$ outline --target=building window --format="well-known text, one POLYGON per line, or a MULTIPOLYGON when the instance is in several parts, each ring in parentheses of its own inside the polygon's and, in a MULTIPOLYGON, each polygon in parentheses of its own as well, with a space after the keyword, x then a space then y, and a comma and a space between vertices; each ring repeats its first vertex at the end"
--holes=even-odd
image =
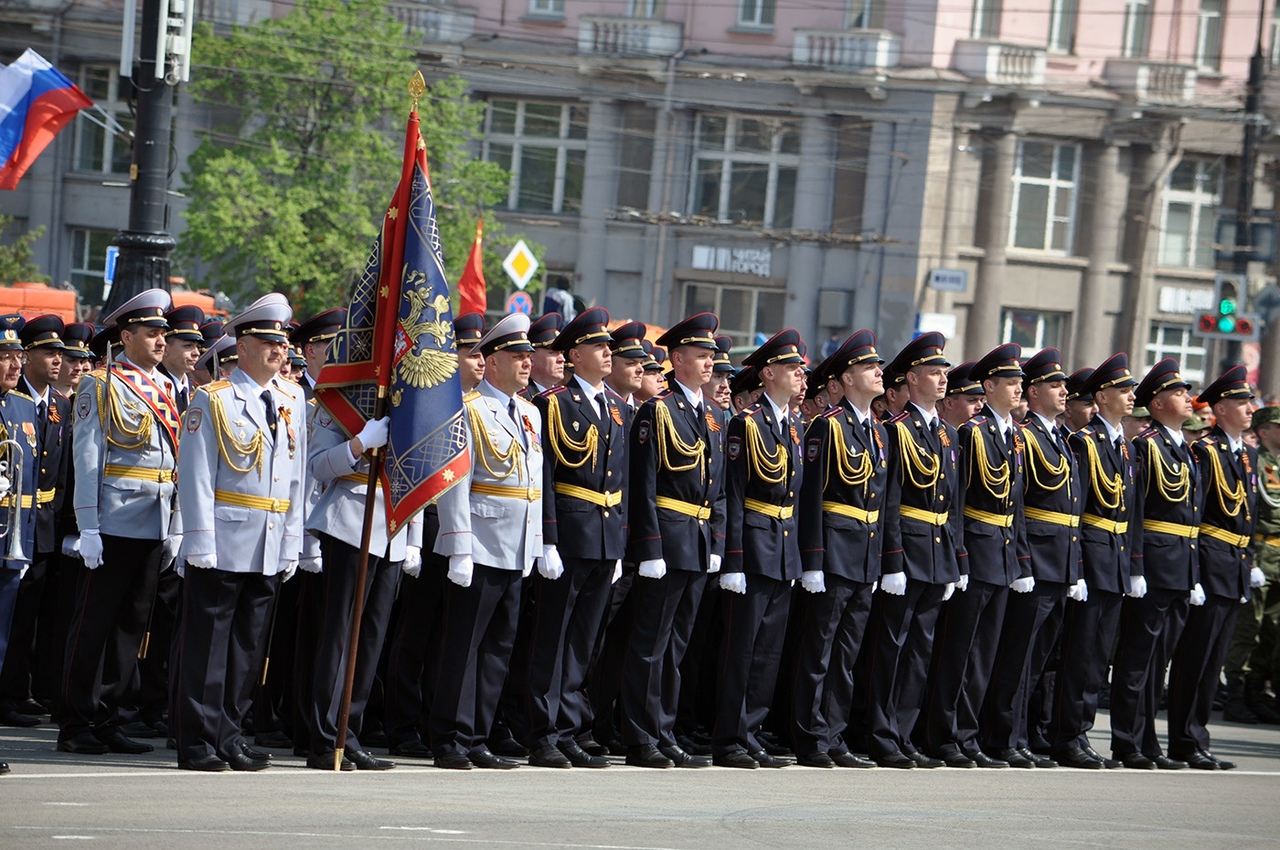
POLYGON ((1001 13, 1001 0, 974 0, 973 13, 971 24, 970 38, 977 39, 989 39, 998 38, 1001 13))
POLYGON ((1222 55, 1223 19, 1223 0, 1201 0, 1199 9, 1196 41, 1195 62, 1200 68, 1215 71, 1220 69, 1222 55))
POLYGON ((82 229, 75 229, 71 231, 72 240, 71 269, 71 282, 77 291, 82 302, 91 305, 102 304, 107 249, 116 235, 116 231, 106 231, 82 229))
MULTIPOLYGON (((126 136, 110 132, 82 113, 77 122, 75 158, 75 170, 116 174, 129 174, 132 158, 131 143, 126 136)), ((130 81, 121 79, 115 67, 93 65, 82 67, 79 87, 104 110, 109 113, 127 130, 133 130, 133 121, 127 101, 130 81)))
POLYGON ((774 24, 776 8, 776 0, 739 0, 738 9, 738 25, 746 27, 767 28, 772 28, 774 24))
POLYGON ((1077 0, 1052 0, 1049 18, 1049 30, 1047 44, 1048 49, 1053 52, 1069 54, 1074 52, 1077 15, 1077 0))
POLYGON ((1222 170, 1218 161, 1185 159, 1178 164, 1170 175, 1165 189, 1161 240, 1160 261, 1161 265, 1209 268, 1214 266, 1214 236, 1222 188, 1222 170))
POLYGON ((748 222, 768 228, 781 229, 791 228, 800 151, 799 128, 794 123, 768 118, 705 114, 698 117, 692 207, 695 214, 705 215, 724 222, 748 222))
POLYGON ((507 207, 512 210, 576 214, 580 207, 585 167, 588 109, 582 105, 510 100, 494 100, 489 103, 485 145, 485 159, 496 163, 508 171, 511 177, 507 207))
POLYGON ((1014 177, 1013 216, 1014 224, 1009 238, 1013 247, 1068 254, 1073 246, 1074 212, 1080 155, 1077 145, 1029 141, 1021 141, 1019 145, 1014 177))
POLYGON ((662 0, 629 0, 628 15, 633 18, 656 19, 662 17, 662 0))
POLYGON ((782 327, 786 293, 782 290, 753 287, 727 286, 698 282, 685 284, 684 315, 690 315, 701 312, 714 312, 719 318, 718 333, 731 336, 735 346, 759 346, 782 327))
POLYGON ((1166 357, 1172 357, 1178 361, 1182 377, 1189 382, 1199 384, 1205 380, 1206 349, 1201 338, 1194 336, 1190 326, 1182 325, 1154 323, 1151 325, 1146 352, 1147 362, 1144 367, 1144 371, 1151 368, 1158 361, 1166 357))
POLYGON ((1121 55, 1126 58, 1145 58, 1147 54, 1150 34, 1151 18, 1150 0, 1125 0, 1122 36, 1122 46, 1121 55))
POLYGON ((553 17, 562 17, 564 12, 564 0, 530 0, 530 15, 534 16, 553 17))
POLYGON ((884 0, 848 0, 846 12, 846 28, 851 29, 879 29, 883 27, 884 0))
POLYGON ((1066 313, 1042 312, 1009 308, 1003 308, 1002 313, 1002 339, 1007 342, 1017 343, 1022 347, 1024 356, 1030 356, 1047 347, 1060 348, 1066 336, 1065 331, 1068 319, 1066 313))
POLYGON ((1273 13, 1270 20, 1270 35, 1268 59, 1270 69, 1280 68, 1280 0, 1276 0, 1273 6, 1273 13))

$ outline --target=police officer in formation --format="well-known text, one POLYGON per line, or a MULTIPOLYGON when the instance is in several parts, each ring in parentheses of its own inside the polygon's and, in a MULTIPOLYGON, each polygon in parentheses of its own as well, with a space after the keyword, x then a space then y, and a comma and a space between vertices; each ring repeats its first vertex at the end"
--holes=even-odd
MULTIPOLYGON (((447 768, 606 767, 611 753, 638 767, 783 767, 795 760, 808 767, 1230 769, 1211 749, 1207 726, 1219 676, 1241 610, 1252 642, 1275 531, 1275 409, 1256 412, 1242 366, 1229 370, 1200 393, 1217 425, 1194 444, 1182 434, 1193 389, 1169 358, 1137 381, 1123 353, 1068 377, 1054 348, 1024 359, 1014 343, 950 369, 941 334, 923 333, 886 364, 869 329, 852 334, 805 379, 805 343, 786 329, 749 354, 736 375, 713 313, 691 315, 651 343, 643 323, 612 324, 603 307, 564 317, 510 315, 487 330, 479 313, 455 320, 472 472, 395 534, 384 526, 379 487, 346 740, 336 741, 371 451, 387 443, 388 419, 347 434, 313 394, 345 310, 326 311, 299 325, 282 296, 266 296, 221 327, 153 289, 105 317, 102 334, 49 317, 0 316, 0 418, 9 444, 0 495, 16 524, 0 565, 0 721, 37 723, 41 646, 56 643, 61 670, 53 687, 59 750, 80 754, 149 752, 122 729, 165 734, 183 769, 263 771, 273 748, 292 746, 315 769, 391 769, 373 747, 447 768), (1111 759, 1089 742, 1101 689, 1111 694, 1111 759), (64 396, 61 366, 93 347, 105 361, 64 396), (1151 426, 1130 441, 1122 429, 1136 402, 1151 411, 1151 426), (1156 714, 1169 666, 1167 756, 1157 735, 1156 714), (691 687, 713 695, 714 708, 701 731, 691 687), (159 583, 181 598, 172 639, 159 583), (281 378, 292 341, 306 370, 281 378), (41 585, 65 548, 62 581, 41 585), (1244 441, 1253 427, 1268 455, 1244 441)), ((1275 637, 1242 651, 1257 694, 1275 669, 1275 637)))

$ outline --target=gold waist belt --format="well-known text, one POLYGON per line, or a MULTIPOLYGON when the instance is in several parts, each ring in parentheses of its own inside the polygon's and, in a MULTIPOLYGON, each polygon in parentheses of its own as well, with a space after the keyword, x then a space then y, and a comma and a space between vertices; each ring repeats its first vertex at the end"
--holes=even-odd
POLYGON ((780 506, 747 497, 744 501, 744 506, 747 510, 765 515, 778 520, 785 520, 789 519, 793 516, 794 510, 793 506, 780 506))
POLYGON ((1086 513, 1083 517, 1083 523, 1088 526, 1101 529, 1115 535, 1119 535, 1127 533, 1128 529, 1128 521, 1118 522, 1086 513))
MULTIPOLYGON (((352 473, 345 475, 339 476, 338 480, 347 481, 359 485, 368 485, 368 474, 352 473)), ((381 478, 375 480, 376 486, 381 487, 381 478)))
POLYGON ((1013 515, 1005 515, 992 513, 968 506, 964 506, 963 513, 965 517, 980 522, 1002 528, 1011 528, 1014 521, 1013 515))
POLYGON ((1197 527, 1150 519, 1144 519, 1143 524, 1144 531, 1158 533, 1162 533, 1189 539, 1194 539, 1198 537, 1201 530, 1197 527))
POLYGON ((103 465, 103 474, 110 477, 125 478, 164 483, 168 483, 174 481, 174 474, 173 470, 147 468, 120 464, 108 464, 103 465))
POLYGON ((866 510, 836 502, 822 501, 822 511, 850 518, 870 524, 877 523, 879 516, 879 510, 866 510))
POLYGON ((1024 512, 1027 519, 1058 525, 1070 527, 1078 527, 1080 523, 1080 516, 1030 507, 1025 507, 1024 512))
POLYGON ((1280 547, 1280 535, 1267 535, 1259 533, 1255 535, 1254 542, 1271 546, 1280 547))
MULTIPOLYGON (((21 495, 21 509, 30 509, 33 505, 33 497, 28 494, 21 495)), ((14 495, 10 494, 0 499, 0 507, 7 508, 13 507, 14 503, 14 495)))
POLYGON ((553 488, 557 494, 579 499, 604 508, 608 508, 620 505, 622 498, 621 491, 602 493, 575 485, 556 482, 553 488))
POLYGON ((1237 534, 1211 525, 1203 524, 1199 529, 1201 534, 1221 541, 1238 548, 1245 548, 1249 542, 1249 536, 1237 534))
POLYGON ((243 494, 217 489, 215 493, 215 500, 220 503, 235 506, 262 510, 277 513, 286 513, 290 506, 290 499, 275 499, 266 497, 243 494))
POLYGON ((924 522, 936 526, 942 526, 946 524, 949 518, 949 512, 936 513, 909 506, 903 505, 898 509, 901 516, 924 522))
POLYGON ((542 490, 537 488, 476 482, 472 482, 470 489, 472 493, 488 496, 517 499, 524 501, 533 502, 542 498, 542 490))
MULTIPOLYGON (((56 490, 38 490, 34 498, 28 494, 21 495, 21 507, 25 509, 31 508, 33 504, 40 505, 50 504, 54 499, 56 495, 56 490)), ((0 502, 0 506, 7 508, 13 506, 13 493, 4 497, 0 502)))
POLYGON ((656 507, 674 511, 687 516, 706 521, 711 515, 711 509, 707 506, 702 506, 665 496, 656 496, 656 507))

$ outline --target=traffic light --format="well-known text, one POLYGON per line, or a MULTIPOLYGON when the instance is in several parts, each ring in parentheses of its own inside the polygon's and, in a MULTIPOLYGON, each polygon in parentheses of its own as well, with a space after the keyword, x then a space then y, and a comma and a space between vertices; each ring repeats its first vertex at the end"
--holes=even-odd
POLYGON ((1197 315, 1196 330, 1201 337, 1219 338, 1239 341, 1257 339, 1259 323, 1257 315, 1241 313, 1246 298, 1245 279, 1243 275, 1219 274, 1215 280, 1215 288, 1211 312, 1202 312, 1197 315))

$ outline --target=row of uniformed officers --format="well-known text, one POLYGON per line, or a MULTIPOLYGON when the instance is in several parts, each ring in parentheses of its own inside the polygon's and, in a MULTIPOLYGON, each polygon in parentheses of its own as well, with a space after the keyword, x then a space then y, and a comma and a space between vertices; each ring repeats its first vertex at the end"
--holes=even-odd
MULTIPOLYGON (((606 767, 610 750, 643 767, 782 767, 788 748, 804 766, 1231 768, 1209 750, 1208 715, 1239 604, 1264 582, 1254 566, 1257 452, 1243 441, 1254 405, 1242 368, 1232 369, 1199 393, 1218 425, 1192 446, 1182 437, 1192 389, 1169 359, 1135 381, 1122 354, 1067 377, 1053 348, 1024 361, 1013 343, 951 370, 940 334, 922 334, 886 365, 870 331, 858 331, 807 375, 804 343, 793 329, 776 334, 734 371, 714 314, 692 315, 650 345, 639 322, 610 331, 607 311, 593 307, 570 320, 509 316, 485 332, 479 315, 454 322, 472 471, 398 534, 387 534, 379 487, 347 736, 336 744, 370 451, 386 444, 387 419, 349 435, 313 397, 314 384, 345 311, 330 311, 294 328, 285 299, 269 295, 226 324, 223 337, 199 356, 200 318, 171 310, 165 292, 140 294, 104 321, 122 351, 80 380, 73 404, 48 386, 15 388, 41 347, 71 349, 60 323, 0 317, 0 416, 29 459, 13 484, 32 567, 56 562, 60 535, 69 554, 47 619, 56 660, 28 665, 19 689, 58 669, 50 687, 60 751, 143 753, 152 747, 125 734, 131 720, 168 736, 182 768, 260 770, 271 764, 267 746, 291 746, 316 769, 389 769, 366 745, 381 724, 392 753, 455 769, 516 767, 606 767), (1111 663, 1112 759, 1093 750, 1088 737, 1111 663), (949 388, 953 395, 985 394, 983 407, 957 428, 938 414, 949 388), (1120 426, 1137 401, 1152 412, 1152 428, 1130 441, 1120 426), (1170 661, 1167 753, 1154 721, 1170 661), (282 379, 291 339, 301 350, 297 383, 282 379), (220 363, 222 376, 196 388, 195 369, 220 363), (652 384, 663 354, 670 370, 665 391, 652 384)), ((7 560, 0 572, 0 636, 14 619, 27 561, 7 560)))

